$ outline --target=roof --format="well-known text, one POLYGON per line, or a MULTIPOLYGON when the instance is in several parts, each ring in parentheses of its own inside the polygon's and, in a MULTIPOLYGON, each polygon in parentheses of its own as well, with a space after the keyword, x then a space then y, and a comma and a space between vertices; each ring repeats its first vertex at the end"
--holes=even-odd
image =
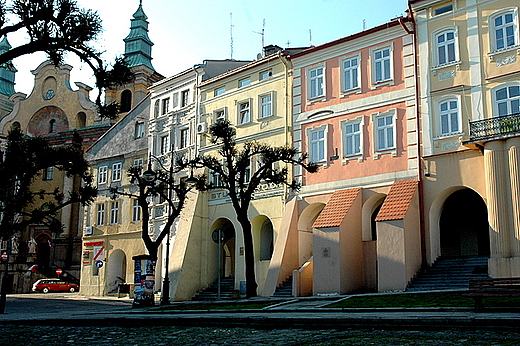
POLYGON ((418 181, 415 179, 409 179, 407 180, 401 180, 394 182, 375 220, 376 222, 381 221, 387 221, 404 219, 409 208, 410 204, 418 185, 418 181))
POLYGON ((334 192, 329 201, 313 224, 313 228, 339 227, 346 215, 349 211, 358 195, 360 194, 362 188, 353 188, 351 189, 347 189, 336 191, 334 192))

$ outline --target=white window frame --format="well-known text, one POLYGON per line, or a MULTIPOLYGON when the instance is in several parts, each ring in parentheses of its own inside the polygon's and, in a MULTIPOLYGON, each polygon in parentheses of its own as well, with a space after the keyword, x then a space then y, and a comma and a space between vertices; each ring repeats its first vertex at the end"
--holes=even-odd
MULTIPOLYGON (((371 74, 372 88, 376 88, 383 85, 393 84, 394 80, 394 47, 392 42, 390 44, 382 46, 375 47, 370 50, 371 74), (377 80, 377 69, 378 63, 382 62, 388 60, 389 62, 389 68, 388 66, 389 78, 384 78, 384 74, 382 80, 377 80), (389 53, 388 57, 376 58, 377 53, 383 51, 388 49, 389 53)), ((382 75, 386 71, 386 67, 382 71, 382 75)))
POLYGON ((181 91, 181 108, 189 106, 191 102, 190 98, 191 96, 190 89, 186 89, 186 90, 181 91))
MULTIPOLYGON (((512 7, 510 8, 506 8, 493 13, 488 17, 488 21, 490 33, 489 32, 490 50, 491 51, 490 55, 493 61, 493 53, 498 53, 510 51, 510 50, 519 49, 520 45, 520 41, 519 26, 518 22, 519 20, 518 11, 518 7, 512 7), (499 17, 507 15, 508 14, 512 14, 513 18, 512 22, 514 34, 514 44, 510 46, 504 45, 504 47, 500 48, 497 46, 497 42, 496 35, 497 29, 495 25, 495 20, 499 17)), ((505 28, 501 28, 502 31, 505 28)), ((506 40, 505 36, 503 40, 506 40)), ((518 53, 520 55, 520 49, 518 53)))
POLYGON ((44 173, 43 180, 50 181, 48 180, 53 180, 54 176, 54 166, 50 166, 46 168, 45 167, 44 173))
POLYGON ((520 87, 520 82, 508 82, 510 83, 505 83, 497 86, 490 91, 492 91, 493 111, 493 115, 494 117, 510 115, 518 113, 511 109, 511 101, 520 101, 520 96, 509 97, 509 90, 507 91, 508 95, 507 99, 499 100, 506 103, 507 109, 507 114, 500 115, 499 101, 497 98, 496 92, 504 88, 516 87, 520 87))
POLYGON ((219 87, 215 89, 214 90, 214 97, 217 97, 225 93, 226 91, 226 87, 224 86, 220 86, 222 87, 219 87))
POLYGON ((188 148, 190 145, 190 134, 188 126, 183 128, 180 128, 178 134, 179 141, 178 142, 178 149, 180 149, 180 150, 188 148))
POLYGON ((306 69, 307 97, 307 101, 312 102, 317 101, 325 98, 326 94, 326 64, 325 63, 317 65, 314 65, 306 69), (321 94, 319 89, 315 90, 316 94, 313 94, 313 81, 317 81, 321 86, 321 94), (321 74, 313 75, 313 72, 320 70, 321 68, 321 74))
POLYGON ((122 175, 122 163, 120 162, 118 163, 114 163, 112 166, 112 182, 121 181, 122 175))
POLYGON ((176 92, 172 94, 172 98, 171 107, 172 110, 177 108, 178 106, 179 93, 177 92, 176 92))
POLYGON ((224 108, 220 108, 213 111, 213 118, 215 122, 220 121, 218 120, 223 120, 227 119, 227 109, 225 106, 224 108), (219 115, 222 114, 221 116, 219 115))
POLYGON ((258 100, 258 118, 260 119, 264 119, 275 115, 274 112, 275 108, 274 107, 274 92, 270 92, 263 94, 259 95, 258 100), (269 111, 268 114, 265 114, 264 109, 265 111, 264 106, 268 107, 269 111), (270 98, 269 102, 264 102, 264 98, 266 98, 266 96, 270 98))
POLYGON ((103 203, 99 203, 101 204, 97 204, 96 213, 96 225, 99 226, 103 226, 105 223, 105 204, 103 203))
POLYGON ((108 166, 102 166, 98 167, 98 175, 97 180, 98 184, 107 184, 108 182, 108 166))
POLYGON ((251 83, 251 78, 249 77, 245 77, 247 78, 240 79, 238 82, 238 88, 242 88, 250 85, 251 83))
POLYGON ((110 202, 110 223, 111 225, 118 224, 119 222, 119 200, 115 200, 110 202))
POLYGON ((261 71, 259 74, 259 80, 261 81, 266 80, 272 77, 273 73, 272 74, 272 69, 268 69, 268 70, 261 71))
POLYGON ((169 105, 170 99, 169 97, 161 100, 161 115, 164 115, 168 113, 169 111, 169 105))
POLYGON ((309 161, 317 164, 324 165, 326 168, 328 161, 328 128, 327 124, 315 127, 310 127, 306 129, 308 154, 309 156, 309 161), (315 150, 315 143, 322 143, 323 149, 323 157, 316 157, 315 150), (316 140, 312 140, 312 134, 319 131, 323 131, 323 137, 316 140))
POLYGON ((161 155, 163 155, 169 152, 169 142, 170 142, 168 134, 164 134, 159 137, 159 141, 158 146, 159 146, 158 150, 158 154, 161 155))
POLYGON ((378 159, 381 154, 388 153, 392 153, 395 157, 397 154, 397 133, 396 129, 397 125, 397 113, 396 109, 392 109, 385 112, 376 113, 372 114, 372 118, 374 151, 374 159, 378 159), (389 146, 387 142, 384 146, 381 145, 379 135, 383 130, 385 143, 386 142, 388 141, 388 134, 391 134, 392 138, 392 142, 389 146), (392 122, 391 126, 388 124, 378 125, 378 120, 382 118, 388 119, 391 118, 392 122))
POLYGON ((437 123, 438 130, 436 131, 438 135, 437 138, 448 137, 456 135, 460 135, 462 132, 462 128, 461 99, 459 95, 450 95, 441 98, 435 101, 437 119, 436 123, 437 123), (451 118, 453 115, 453 110, 450 108, 444 111, 441 108, 443 104, 448 102, 456 102, 456 107, 457 125, 458 129, 454 131, 451 125, 451 118), (449 131, 443 133, 443 119, 446 115, 449 119, 448 120, 449 131))
POLYGON ((141 138, 144 137, 145 131, 145 129, 144 122, 139 122, 139 121, 135 123, 135 139, 141 138))
POLYGON ((237 125, 243 125, 251 123, 253 114, 252 113, 252 100, 250 99, 246 99, 241 101, 237 102, 237 125), (248 115, 247 119, 243 119, 242 116, 243 112, 245 114, 246 111, 248 115), (246 108, 242 108, 241 106, 246 104, 250 105, 246 108))
POLYGON ((364 116, 360 116, 353 119, 343 120, 340 123, 341 127, 342 151, 343 162, 345 163, 348 160, 357 158, 362 161, 364 148, 363 146, 364 134, 363 136, 364 122, 364 116), (359 141, 359 151, 350 153, 348 153, 347 148, 347 138, 351 137, 359 141), (359 125, 359 130, 352 132, 348 132, 347 129, 349 127, 353 125, 359 125))
POLYGON ((141 169, 144 165, 144 158, 136 158, 138 159, 134 159, 133 164, 134 167, 138 168, 140 167, 141 169))
MULTIPOLYGON (((433 45, 432 49, 433 53, 432 55, 434 70, 437 68, 458 65, 461 63, 459 53, 458 26, 447 26, 439 29, 432 33, 432 38, 433 45), (439 52, 440 47, 447 47, 451 44, 453 44, 454 54, 454 61, 447 61, 443 63, 439 62, 441 58, 439 52), (439 36, 446 35, 451 32, 452 32, 454 36, 453 41, 445 41, 440 44, 438 41, 439 36)), ((445 53, 446 57, 448 56, 447 50, 445 53)))
POLYGON ((340 60, 340 68, 341 72, 340 81, 341 84, 340 89, 343 94, 347 94, 355 92, 361 92, 361 53, 357 54, 351 55, 344 57, 340 60), (354 61, 352 60, 357 59, 357 66, 355 67, 350 66, 347 68, 345 68, 345 63, 354 61), (349 89, 346 86, 347 78, 351 83, 355 82, 356 85, 352 85, 349 89), (354 77, 349 73, 348 79, 346 73, 347 71, 351 72, 355 70, 356 76, 354 77))
POLYGON ((141 207, 140 207, 138 199, 134 198, 133 200, 132 198, 132 222, 140 222, 141 220, 141 207))

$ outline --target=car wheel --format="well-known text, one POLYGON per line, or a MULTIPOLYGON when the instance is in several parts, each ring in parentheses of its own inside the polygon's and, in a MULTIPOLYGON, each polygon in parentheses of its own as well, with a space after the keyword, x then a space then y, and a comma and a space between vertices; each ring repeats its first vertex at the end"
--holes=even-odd
POLYGON ((76 291, 77 290, 73 287, 70 287, 69 290, 70 293, 72 293, 76 291))
POLYGON ((42 290, 43 293, 48 293, 50 291, 48 287, 44 287, 42 290))

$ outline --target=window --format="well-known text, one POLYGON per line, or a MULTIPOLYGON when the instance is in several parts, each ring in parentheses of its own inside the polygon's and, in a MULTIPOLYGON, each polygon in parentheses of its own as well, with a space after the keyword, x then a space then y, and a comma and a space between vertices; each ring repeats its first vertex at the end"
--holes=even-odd
POLYGON ((226 118, 225 113, 225 109, 220 109, 215 111, 214 110, 214 115, 215 121, 225 120, 224 119, 226 118))
POLYGON ((376 150, 378 151, 387 150, 395 148, 394 135, 395 130, 394 121, 394 114, 385 113, 385 114, 376 116, 374 122, 375 122, 376 150))
POLYGON ((221 188, 222 186, 222 182, 220 174, 218 172, 212 171, 211 178, 211 183, 213 186, 213 188, 221 188))
POLYGON ((343 82, 342 91, 348 91, 359 88, 359 57, 352 57, 344 60, 342 64, 343 72, 343 82))
POLYGON ((168 98, 162 100, 162 110, 161 115, 163 115, 167 113, 168 113, 169 109, 169 103, 170 99, 168 98))
POLYGON ((251 79, 249 78, 244 78, 246 79, 239 80, 239 88, 240 88, 250 85, 251 81, 251 79))
POLYGON ((179 99, 178 93, 174 93, 173 95, 172 93, 172 109, 173 109, 177 108, 178 104, 178 97, 179 99))
POLYGON ((308 98, 313 99, 324 95, 324 70, 323 66, 318 68, 312 69, 308 71, 308 98))
POLYGON ((101 226, 105 224, 105 204, 98 204, 97 207, 97 217, 96 224, 97 226, 101 226))
POLYGON ((160 112, 160 100, 156 100, 154 104, 154 117, 158 117, 160 112))
POLYGON ((55 119, 51 119, 49 122, 49 133, 53 133, 56 132, 56 121, 55 119))
POLYGON ((54 166, 49 166, 51 167, 47 167, 44 171, 44 174, 43 179, 46 180, 53 180, 54 170, 54 166))
POLYGON ((507 48, 512 47, 518 44, 517 39, 518 34, 517 30, 517 16, 516 11, 509 11, 507 12, 503 12, 498 15, 491 18, 491 22, 493 26, 494 40, 494 47, 491 48, 494 50, 498 50, 507 48))
POLYGON ((126 112, 130 111, 132 102, 132 92, 129 90, 124 90, 121 94, 121 112, 126 112))
POLYGON ((267 94, 265 95, 261 95, 260 98, 260 118, 264 118, 273 115, 272 94, 267 94))
POLYGON ((132 202, 132 222, 137 222, 141 220, 141 209, 140 207, 137 199, 133 199, 132 202))
POLYGON ((456 34, 454 30, 449 30, 436 35, 436 40, 437 50, 436 48, 437 56, 437 65, 442 65, 457 61, 456 52, 456 34))
POLYGON ((119 206, 119 202, 117 201, 112 201, 110 205, 110 224, 117 224, 118 222, 119 206))
POLYGON ((361 120, 357 120, 351 121, 345 121, 342 126, 343 132, 343 155, 344 157, 357 155, 361 154, 361 137, 362 139, 361 130, 361 120))
POLYGON ((137 168, 142 168, 144 164, 144 159, 142 158, 137 158, 139 159, 134 159, 134 164, 133 166, 137 168))
POLYGON ((106 166, 102 166, 98 168, 98 184, 105 184, 107 183, 108 173, 108 167, 106 166))
POLYGON ((144 137, 145 127, 143 122, 137 122, 135 125, 135 139, 141 138, 144 137))
POLYGON ((434 14, 437 15, 438 15, 449 12, 453 10, 453 5, 449 4, 451 5, 444 6, 440 8, 435 9, 434 14))
POLYGON ((322 162, 326 161, 326 126, 321 127, 308 130, 309 144, 309 158, 311 162, 322 162))
POLYGON ((259 76, 259 80, 264 80, 270 78, 272 75, 272 70, 269 69, 269 70, 264 71, 260 72, 259 76))
POLYGON ((120 181, 121 179, 122 167, 122 163, 114 163, 112 167, 112 181, 120 181))
POLYGON ((520 113, 520 86, 518 85, 503 87, 495 91, 495 97, 497 108, 497 116, 503 116, 510 115, 520 113))
POLYGON ((180 130, 179 149, 183 149, 188 147, 189 143, 189 130, 187 127, 186 129, 182 129, 180 130))
POLYGON ((162 154, 164 154, 168 152, 169 150, 168 136, 166 135, 161 137, 160 138, 160 149, 159 153, 162 154))
POLYGON ((248 100, 249 101, 245 101, 238 103, 238 124, 243 124, 248 123, 251 121, 250 106, 250 101, 248 100))
POLYGON ((184 107, 188 105, 189 103, 189 90, 185 90, 181 92, 181 107, 184 107))
POLYGON ((440 135, 447 135, 460 132, 459 120, 458 99, 449 99, 439 103, 440 127, 440 135))
POLYGON ((225 93, 226 89, 225 87, 221 87, 214 90, 214 97, 219 96, 225 93))
POLYGON ((386 81, 391 80, 392 76, 391 69, 392 69, 391 60, 391 47, 387 47, 377 50, 373 51, 373 83, 380 83, 386 81))

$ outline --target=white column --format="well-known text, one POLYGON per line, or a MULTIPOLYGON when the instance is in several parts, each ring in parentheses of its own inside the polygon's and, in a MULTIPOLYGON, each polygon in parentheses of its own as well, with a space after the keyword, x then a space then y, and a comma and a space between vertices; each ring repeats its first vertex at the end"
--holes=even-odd
POLYGON ((509 163, 510 187, 511 191, 512 221, 511 223, 513 227, 511 233, 511 250, 514 257, 520 257, 520 137, 509 139, 506 143, 508 149, 509 163))

